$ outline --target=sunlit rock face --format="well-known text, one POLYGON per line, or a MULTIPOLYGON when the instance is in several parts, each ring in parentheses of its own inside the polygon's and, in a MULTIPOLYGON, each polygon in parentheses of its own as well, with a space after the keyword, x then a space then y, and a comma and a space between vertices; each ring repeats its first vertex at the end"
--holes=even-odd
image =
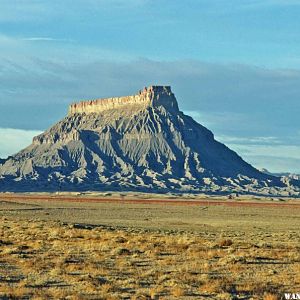
POLYGON ((299 194, 297 183, 292 186, 283 182, 278 178, 261 172, 250 165, 234 152, 214 139, 213 133, 179 110, 177 101, 169 86, 150 86, 131 96, 83 101, 71 105, 67 116, 48 130, 33 139, 33 144, 0 164, 0 191, 59 190, 85 190, 104 191, 109 190, 128 191, 192 193, 225 193, 230 192, 272 194, 299 194))
POLYGON ((83 101, 70 105, 69 112, 70 115, 77 113, 98 113, 109 110, 114 109, 120 109, 124 108, 128 106, 143 109, 148 107, 152 107, 163 106, 170 110, 174 110, 178 111, 178 107, 176 99, 174 95, 171 91, 170 86, 149 86, 151 87, 146 87, 142 90, 140 90, 138 94, 130 96, 109 98, 92 100, 88 101, 83 101))

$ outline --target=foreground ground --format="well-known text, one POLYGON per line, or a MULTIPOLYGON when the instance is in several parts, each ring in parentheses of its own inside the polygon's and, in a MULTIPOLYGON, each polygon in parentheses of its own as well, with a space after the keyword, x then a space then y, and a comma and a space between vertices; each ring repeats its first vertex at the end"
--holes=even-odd
POLYGON ((292 201, 282 201, 285 205, 275 204, 273 200, 264 205, 252 205, 245 200, 238 205, 226 203, 215 205, 220 199, 208 199, 187 205, 166 202, 156 203, 121 203, 117 201, 72 202, 61 197, 37 199, 36 197, 0 195, 0 299, 192 299, 282 299, 285 292, 295 293, 300 291, 300 207, 292 201))

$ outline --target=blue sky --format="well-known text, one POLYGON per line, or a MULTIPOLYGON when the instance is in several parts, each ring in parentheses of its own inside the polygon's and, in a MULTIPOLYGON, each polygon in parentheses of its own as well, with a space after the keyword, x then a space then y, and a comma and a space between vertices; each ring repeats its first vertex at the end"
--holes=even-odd
POLYGON ((64 116, 70 103, 76 100, 130 94, 149 84, 171 84, 181 109, 212 130, 217 138, 238 152, 249 162, 260 168, 264 167, 274 172, 287 171, 300 173, 300 128, 299 124, 300 96, 300 1, 292 0, 192 0, 181 1, 159 0, 85 0, 43 1, 0 0, 0 158, 16 152, 30 143, 32 136, 44 130, 64 116))

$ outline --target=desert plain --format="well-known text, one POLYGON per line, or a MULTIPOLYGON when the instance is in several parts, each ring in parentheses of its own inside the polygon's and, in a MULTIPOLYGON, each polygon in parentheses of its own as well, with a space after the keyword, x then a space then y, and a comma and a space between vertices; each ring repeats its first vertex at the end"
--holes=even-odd
POLYGON ((227 197, 218 196, 156 195, 127 193, 83 194, 24 194, 2 193, 0 197, 0 299, 262 299, 266 300, 285 299, 285 293, 295 293, 300 291, 300 203, 296 200, 285 198, 267 198, 251 196, 227 197))

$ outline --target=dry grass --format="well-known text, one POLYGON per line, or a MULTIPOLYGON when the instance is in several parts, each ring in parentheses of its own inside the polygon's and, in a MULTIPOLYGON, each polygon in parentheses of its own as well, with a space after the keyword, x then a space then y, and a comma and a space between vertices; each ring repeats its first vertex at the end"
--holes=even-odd
POLYGON ((203 299, 208 296, 218 299, 232 299, 238 296, 244 299, 258 299, 271 300, 280 299, 286 290, 295 291, 300 289, 299 273, 300 267, 299 247, 293 244, 282 242, 274 234, 274 242, 266 244, 258 237, 255 241, 222 236, 204 237, 197 234, 181 232, 169 233, 153 231, 110 228, 95 228, 83 229, 53 221, 17 221, 12 218, 1 218, 0 223, 0 298, 18 299, 99 299, 203 299))
POLYGON ((171 288, 171 295, 172 295, 178 298, 179 297, 181 297, 185 295, 185 292, 183 288, 179 286, 173 286, 175 287, 171 288))
POLYGON ((273 294, 269 294, 269 293, 265 295, 263 299, 266 300, 278 300, 279 299, 277 295, 273 294))

